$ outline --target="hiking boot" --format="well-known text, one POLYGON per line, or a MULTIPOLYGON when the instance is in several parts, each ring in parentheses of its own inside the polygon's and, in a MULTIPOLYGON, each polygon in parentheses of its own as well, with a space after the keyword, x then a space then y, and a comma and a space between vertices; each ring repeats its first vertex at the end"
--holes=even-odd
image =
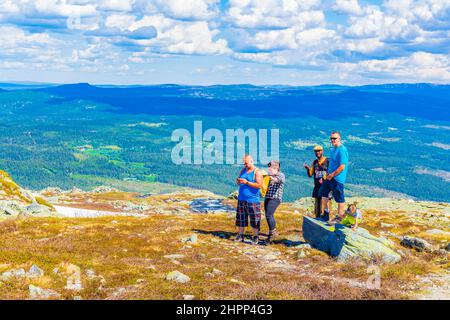
POLYGON ((234 241, 239 242, 244 242, 244 235, 242 234, 237 234, 237 235, 234 241))
POLYGON ((278 233, 275 229, 270 231, 268 236, 267 241, 269 244, 273 244, 274 240, 278 237, 278 233))
POLYGON ((257 236, 253 236, 252 239, 251 244, 254 245, 258 245, 259 243, 259 237, 257 236))

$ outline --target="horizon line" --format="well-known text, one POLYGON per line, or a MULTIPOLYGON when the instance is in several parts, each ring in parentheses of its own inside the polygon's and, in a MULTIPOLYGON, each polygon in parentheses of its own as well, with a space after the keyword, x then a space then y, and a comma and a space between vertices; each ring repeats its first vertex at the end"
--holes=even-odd
POLYGON ((138 83, 130 84, 95 83, 87 82, 49 82, 27 81, 12 81, 4 80, 0 81, 0 85, 5 85, 9 84, 16 85, 32 86, 47 85, 59 86, 68 85, 75 85, 86 84, 92 86, 143 86, 141 87, 150 86, 176 86, 199 87, 228 86, 243 86, 266 87, 315 87, 328 86, 351 87, 376 86, 393 85, 422 85, 445 86, 450 85, 450 83, 418 82, 391 82, 372 84, 374 83, 360 84, 347 84, 331 83, 295 85, 291 84, 265 84, 243 83, 232 83, 226 84, 222 83, 206 84, 197 84, 175 83, 165 83, 143 84, 138 83))

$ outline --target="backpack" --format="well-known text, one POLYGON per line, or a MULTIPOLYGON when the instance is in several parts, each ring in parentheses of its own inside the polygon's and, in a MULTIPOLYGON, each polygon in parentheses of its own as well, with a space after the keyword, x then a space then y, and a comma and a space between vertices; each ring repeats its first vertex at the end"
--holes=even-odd
POLYGON ((263 184, 261 188, 260 189, 260 193, 262 198, 264 198, 266 196, 269 186, 270 181, 270 177, 266 171, 262 170, 261 169, 261 173, 263 176, 263 184))

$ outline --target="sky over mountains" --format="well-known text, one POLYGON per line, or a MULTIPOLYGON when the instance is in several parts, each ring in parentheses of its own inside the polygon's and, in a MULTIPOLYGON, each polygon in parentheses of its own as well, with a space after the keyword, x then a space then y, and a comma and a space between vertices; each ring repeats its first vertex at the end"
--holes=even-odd
POLYGON ((187 83, 191 84, 236 83, 308 85, 321 83, 362 84, 400 82, 425 82, 450 83, 450 0, 335 0, 149 0, 0 0, 0 81, 25 80, 54 82, 131 83, 187 83))

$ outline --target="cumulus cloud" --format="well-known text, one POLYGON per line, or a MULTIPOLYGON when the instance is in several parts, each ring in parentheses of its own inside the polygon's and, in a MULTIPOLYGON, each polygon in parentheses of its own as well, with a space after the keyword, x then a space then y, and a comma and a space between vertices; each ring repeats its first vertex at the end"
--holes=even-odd
POLYGON ((154 2, 160 11, 170 17, 176 19, 199 20, 208 20, 218 15, 218 4, 221 2, 218 0, 155 0, 154 2))
POLYGON ((301 28, 305 28, 309 25, 319 25, 324 22, 325 18, 323 11, 316 9, 321 1, 309 0, 265 0, 267 1, 251 0, 244 1, 238 0, 230 0, 229 7, 227 14, 227 21, 236 27, 245 28, 288 28, 295 25, 301 28))
POLYGON ((333 8, 336 11, 348 14, 357 15, 361 14, 363 11, 359 4, 358 0, 336 0, 336 2, 333 8))
POLYGON ((355 63, 338 63, 334 65, 339 71, 348 74, 356 74, 363 75, 367 77, 379 77, 386 78, 393 77, 401 81, 412 82, 422 81, 435 82, 446 82, 450 81, 450 58, 448 55, 425 53, 427 52, 415 52, 409 56, 394 59, 374 60, 366 60, 355 63))
POLYGON ((42 67, 52 58, 60 69, 80 68, 96 72, 120 65, 121 73, 134 72, 135 64, 152 64, 155 57, 169 59, 175 55, 222 55, 237 60, 294 69, 296 75, 306 70, 313 72, 319 70, 335 76, 336 81, 358 82, 387 81, 419 81, 450 82, 450 0, 386 0, 378 3, 355 0, 336 0, 332 1, 306 0, 162 0, 0 0, 0 46, 1 68, 36 66, 42 67))

